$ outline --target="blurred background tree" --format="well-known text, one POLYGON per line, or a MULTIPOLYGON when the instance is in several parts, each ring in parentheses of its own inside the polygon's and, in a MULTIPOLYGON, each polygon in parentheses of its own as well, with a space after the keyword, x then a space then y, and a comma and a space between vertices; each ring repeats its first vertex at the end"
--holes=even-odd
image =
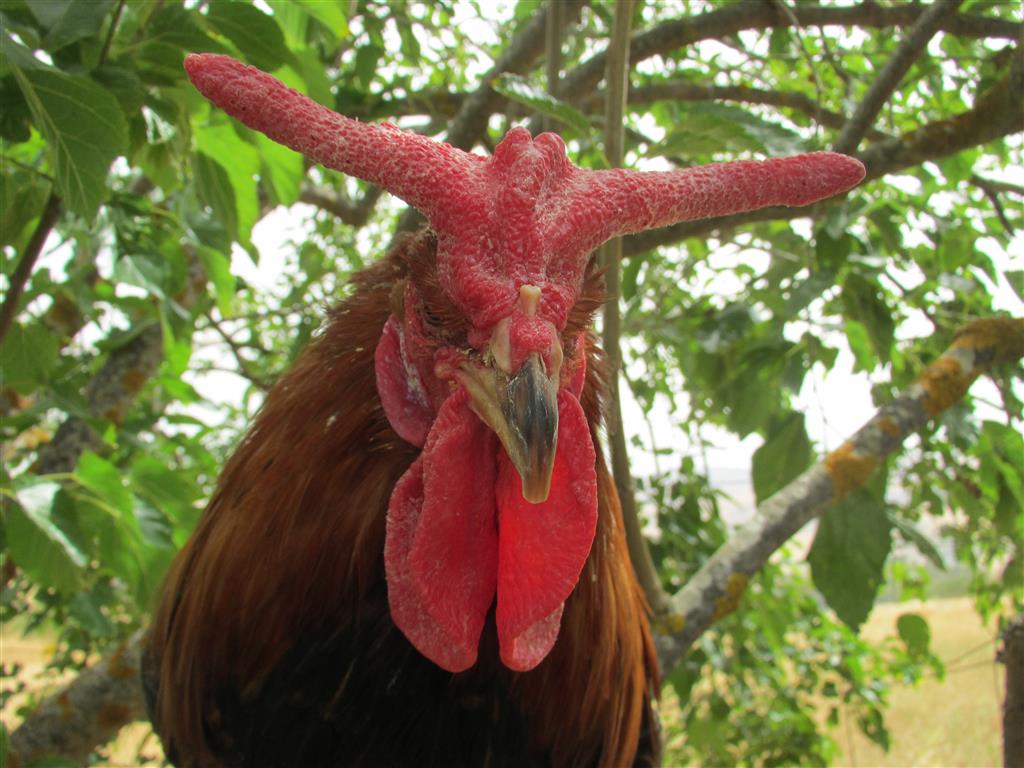
MULTIPOLYGON (((225 2, 5 0, 0 5, 0 169, 3 506, 0 610, 5 641, 20 635, 43 638, 51 652, 38 680, 5 658, 0 702, 11 725, 35 710, 59 673, 74 674, 143 628, 164 570, 197 521, 221 465, 272 384, 318 328, 325 309, 346 295, 346 278, 384 252, 397 226, 411 225, 400 204, 360 182, 315 167, 214 110, 189 86, 180 62, 188 51, 230 52, 352 118, 383 120, 487 153, 513 123, 560 132, 579 166, 604 166, 604 76, 614 10, 612 2, 381 1, 225 2)), ((863 159, 869 178, 849 195, 805 211, 777 210, 677 226, 624 239, 620 300, 623 404, 638 505, 661 589, 676 591, 753 510, 722 490, 722 468, 748 470, 757 503, 787 484, 842 437, 834 428, 906 387, 967 320, 1022 308, 1024 28, 1019 2, 714 2, 657 0, 634 6, 624 147, 627 166, 658 169, 835 147, 863 159), (847 394, 824 402, 818 391, 835 386, 847 394)), ((1021 370, 1000 370, 885 465, 879 476, 785 548, 751 584, 740 609, 714 626, 664 679, 669 764, 825 764, 835 760, 839 715, 887 748, 886 701, 892 686, 944 673, 926 619, 908 609, 891 637, 866 639, 859 631, 879 597, 925 598, 957 577, 984 620, 998 623, 1022 608, 1024 512, 1021 370)), ((142 715, 136 698, 120 694, 103 727, 83 725, 69 764, 107 760, 95 739, 142 715)))

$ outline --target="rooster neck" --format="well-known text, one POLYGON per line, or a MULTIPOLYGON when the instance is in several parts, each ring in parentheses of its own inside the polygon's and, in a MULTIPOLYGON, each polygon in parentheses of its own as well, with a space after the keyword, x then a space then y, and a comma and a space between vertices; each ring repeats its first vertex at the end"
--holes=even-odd
MULTIPOLYGON (((629 565, 614 488, 599 454, 597 462, 600 501, 597 537, 578 586, 568 600, 561 635, 549 657, 532 673, 513 674, 498 662, 490 626, 478 666, 454 678, 418 655, 394 627, 388 614, 382 557, 385 517, 391 490, 418 453, 390 429, 377 396, 373 357, 397 287, 404 280, 422 279, 421 294, 430 297, 434 240, 429 233, 402 238, 387 259, 354 277, 355 293, 332 312, 324 333, 302 354, 294 369, 274 387, 248 435, 225 467, 210 506, 168 576, 163 603, 155 617, 144 664, 159 680, 154 721, 170 753, 195 757, 184 764, 214 764, 243 748, 236 739, 254 737, 253 723, 295 696, 312 697, 342 722, 363 722, 367 732, 347 737, 389 749, 394 738, 372 716, 390 718, 385 710, 418 694, 431 697, 430 714, 411 712, 409 716, 482 724, 495 739, 510 738, 530 755, 549 754, 553 763, 620 765, 636 752, 656 672, 643 599, 629 565)), ((594 434, 600 421, 603 365, 592 336, 588 339, 587 382, 581 400, 594 434)), ((601 301, 599 279, 592 275, 568 327, 581 334, 601 301)), ((244 747, 261 764, 257 741, 244 747)))

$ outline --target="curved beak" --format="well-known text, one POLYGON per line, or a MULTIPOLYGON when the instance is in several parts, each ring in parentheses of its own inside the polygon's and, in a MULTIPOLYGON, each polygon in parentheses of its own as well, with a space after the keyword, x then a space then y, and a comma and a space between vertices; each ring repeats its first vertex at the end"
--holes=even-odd
POLYGON ((495 432, 522 480, 523 498, 532 503, 541 503, 548 498, 557 445, 558 421, 557 395, 558 375, 549 377, 539 354, 531 354, 516 373, 510 376, 497 368, 462 368, 457 378, 467 387, 472 408, 495 432))

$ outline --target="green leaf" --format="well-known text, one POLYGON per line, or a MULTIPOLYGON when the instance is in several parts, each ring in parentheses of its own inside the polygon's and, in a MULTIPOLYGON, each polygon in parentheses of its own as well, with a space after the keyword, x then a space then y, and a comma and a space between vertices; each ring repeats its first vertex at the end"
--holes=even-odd
POLYGON ((106 14, 113 4, 113 0, 46 0, 42 2, 29 2, 27 6, 45 30, 44 46, 49 50, 54 51, 84 38, 96 36, 100 33, 106 14))
POLYGON ((277 203, 288 207, 298 201, 302 182, 305 176, 305 169, 302 155, 271 140, 262 134, 256 134, 256 141, 259 148, 259 155, 262 161, 261 175, 268 185, 277 203))
POLYGON ((1009 270, 1004 272, 1004 276, 1020 300, 1024 302, 1024 270, 1009 270))
POLYGON ((226 171, 216 160, 202 152, 197 152, 193 159, 193 170, 195 175, 197 196, 201 202, 212 209, 214 217, 224 228, 233 242, 239 240, 238 213, 234 188, 226 171))
POLYGON ((879 588, 884 581, 884 565, 891 547, 891 525, 880 493, 868 488, 861 488, 841 503, 825 512, 820 521, 808 557, 815 586, 843 622, 856 632, 869 615, 879 588))
POLYGON ((869 334, 866 327, 855 320, 848 320, 844 325, 844 331, 851 350, 855 358, 856 363, 853 371, 870 371, 874 368, 876 360, 869 334))
POLYGON ((940 551, 913 523, 894 513, 887 513, 889 521, 905 540, 914 544, 918 551, 927 558, 937 569, 946 570, 946 565, 940 551))
POLYGON ((75 479, 82 485, 90 490, 103 502, 121 514, 131 514, 133 507, 132 497, 118 468, 109 462, 95 454, 87 451, 81 456, 74 474, 75 479))
POLYGON ((163 257, 160 253, 139 253, 121 256, 114 265, 113 276, 117 281, 142 288, 164 301, 168 301, 182 286, 184 275, 184 263, 176 264, 163 257))
POLYGON ((910 656, 919 658, 927 655, 929 651, 930 639, 930 628, 928 622, 918 614, 909 613, 900 615, 897 621, 897 632, 905 644, 910 656))
POLYGON ((39 583, 63 592, 71 592, 78 588, 81 580, 81 572, 89 560, 56 522, 51 514, 54 498, 61 489, 57 482, 33 479, 15 490, 16 504, 5 504, 5 523, 8 552, 21 568, 39 583))
POLYGON ((201 153, 211 158, 217 158, 216 162, 223 168, 234 191, 233 197, 237 214, 237 240, 242 243, 248 243, 251 230, 259 215, 259 204, 256 178, 261 172, 260 154, 254 145, 243 139, 231 124, 223 123, 218 125, 200 127, 195 133, 197 147, 201 153))
POLYGON ((300 6, 307 14, 316 19, 332 32, 340 38, 345 38, 351 35, 345 14, 340 4, 323 2, 322 0, 298 0, 290 4, 300 6))
POLYGON ((842 298, 846 314, 863 325, 867 332, 878 358, 884 362, 890 361, 895 329, 895 324, 890 310, 881 297, 882 291, 881 286, 875 281, 869 280, 858 273, 852 272, 847 275, 842 288, 842 298))
POLYGON ((371 44, 362 46, 356 51, 355 68, 354 66, 356 77, 364 91, 368 89, 376 73, 378 63, 384 52, 383 48, 376 45, 371 44))
POLYGON ((805 428, 804 415, 791 410, 776 419, 766 441, 754 453, 752 459, 752 477, 757 503, 769 497, 785 486, 810 465, 812 458, 812 447, 805 428))
POLYGON ((210 5, 206 18, 212 27, 218 32, 228 38, 253 65, 266 71, 274 71, 284 64, 295 62, 285 42, 283 33, 273 18, 251 5, 241 3, 223 2, 215 2, 210 5))
POLYGON ((15 65, 13 72, 29 106, 35 124, 46 139, 51 155, 59 193, 64 203, 70 210, 91 222, 107 193, 106 184, 107 171, 115 158, 126 151, 128 134, 126 121, 115 97, 88 78, 43 68, 23 69, 15 65))
POLYGON ((774 155, 786 155, 798 153, 807 149, 805 143, 798 135, 779 125, 768 121, 740 107, 731 105, 708 102, 682 105, 677 108, 676 126, 661 143, 652 147, 649 154, 659 156, 680 156, 687 159, 694 157, 721 153, 756 152, 774 155))
POLYGON ((60 345, 58 337, 38 321, 26 326, 16 324, 12 326, 0 349, 0 382, 23 394, 29 394, 47 382, 50 374, 57 365, 60 345))
POLYGON ((106 638, 114 636, 115 632, 114 624, 102 609, 102 604, 92 592, 78 592, 72 598, 69 605, 69 614, 78 624, 92 635, 101 638, 106 638))
POLYGON ((507 73, 503 73, 493 80, 491 84, 495 91, 516 102, 528 107, 569 127, 582 136, 589 134, 591 129, 588 119, 575 107, 552 96, 543 90, 534 86, 523 77, 507 73))
POLYGON ((213 285, 218 309, 223 317, 231 317, 234 312, 234 302, 236 290, 236 280, 231 271, 230 258, 218 250, 204 246, 197 246, 197 252, 207 277, 213 285))

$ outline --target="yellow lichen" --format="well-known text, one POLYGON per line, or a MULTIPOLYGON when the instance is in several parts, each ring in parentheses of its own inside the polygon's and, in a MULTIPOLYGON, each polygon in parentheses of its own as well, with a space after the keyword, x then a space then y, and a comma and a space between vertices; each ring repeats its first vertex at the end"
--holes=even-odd
POLYGON ((824 463, 833 485, 833 498, 838 501, 854 490, 862 486, 878 463, 878 458, 870 455, 858 455, 852 443, 846 442, 837 449, 826 456, 824 463))
POLYGON ((879 429, 888 436, 897 439, 901 438, 903 433, 898 424, 888 417, 880 417, 876 423, 879 429))
POLYGON ((933 417, 951 406, 962 398, 971 382, 958 361, 950 356, 943 356, 927 367, 916 382, 926 391, 923 406, 929 417, 933 417))
POLYGON ((749 577, 745 574, 739 573, 733 573, 728 578, 725 587, 725 593, 716 600, 715 610, 712 621, 716 622, 725 616, 735 611, 737 607, 749 581, 749 577))
POLYGON ((683 615, 675 613, 671 613, 656 618, 656 626, 658 634, 663 634, 672 635, 681 633, 686 625, 686 620, 683 615))

